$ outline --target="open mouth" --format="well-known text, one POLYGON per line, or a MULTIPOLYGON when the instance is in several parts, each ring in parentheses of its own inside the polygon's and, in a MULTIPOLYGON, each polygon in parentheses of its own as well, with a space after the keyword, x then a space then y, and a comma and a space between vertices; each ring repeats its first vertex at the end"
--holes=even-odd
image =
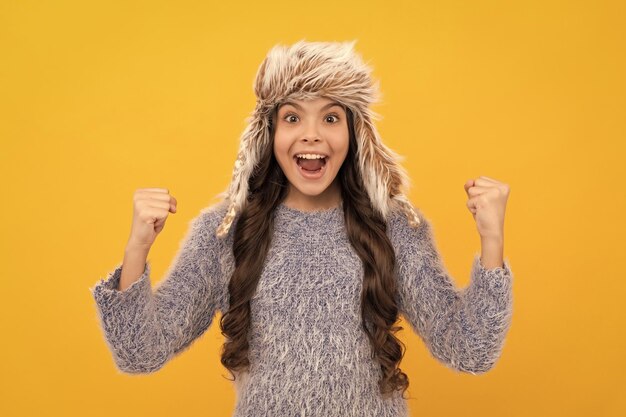
POLYGON ((326 169, 328 157, 313 159, 298 158, 297 156, 294 156, 294 161, 298 170, 302 176, 308 179, 316 179, 322 177, 326 169))

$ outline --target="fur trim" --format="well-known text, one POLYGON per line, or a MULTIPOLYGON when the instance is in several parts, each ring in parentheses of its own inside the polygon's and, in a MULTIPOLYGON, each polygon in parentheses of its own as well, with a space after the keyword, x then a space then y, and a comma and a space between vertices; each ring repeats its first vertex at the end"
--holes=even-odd
POLYGON ((290 46, 277 45, 271 48, 257 71, 254 86, 257 103, 252 115, 246 120, 247 125, 242 135, 230 186, 218 195, 228 200, 229 208, 216 233, 221 238, 227 234, 235 217, 245 206, 248 196, 248 181, 264 149, 271 144, 269 118, 275 106, 288 99, 306 100, 324 96, 335 100, 351 109, 354 115, 354 125, 358 146, 356 154, 358 165, 363 176, 364 186, 375 210, 387 219, 394 208, 398 208, 405 213, 411 225, 415 227, 420 224, 420 219, 404 194, 409 185, 409 179, 405 171, 399 164, 401 157, 383 144, 373 121, 381 118, 369 107, 380 100, 379 81, 373 82, 370 68, 354 50, 355 40, 347 42, 310 42, 301 40, 290 46))

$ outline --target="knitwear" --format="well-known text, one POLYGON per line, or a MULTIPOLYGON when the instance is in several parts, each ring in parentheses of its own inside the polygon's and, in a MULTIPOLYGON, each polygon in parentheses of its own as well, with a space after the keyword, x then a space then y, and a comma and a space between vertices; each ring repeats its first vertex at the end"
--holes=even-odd
MULTIPOLYGON (((397 390, 391 398, 383 398, 378 389, 381 368, 374 360, 370 343, 361 326, 360 298, 364 270, 361 260, 349 242, 345 227, 343 205, 315 211, 302 211, 281 203, 274 211, 274 228, 271 244, 251 307, 251 326, 249 334, 250 371, 239 374, 234 382, 237 397, 233 417, 267 416, 358 416, 405 417, 409 415, 408 403, 397 390)), ((229 207, 223 202, 205 208, 189 222, 188 230, 173 261, 160 282, 152 289, 150 281, 151 262, 147 259, 144 273, 124 291, 117 290, 122 268, 121 262, 89 290, 95 299, 98 320, 117 369, 130 374, 155 372, 188 347, 210 327, 217 312, 227 312, 229 303, 228 283, 234 269, 233 230, 223 239, 217 239, 215 231, 229 207)), ((400 313, 425 344, 434 358, 453 370, 479 375, 491 369, 499 359, 512 318, 512 273, 507 258, 501 268, 485 269, 478 254, 474 255, 469 286, 459 290, 444 266, 436 245, 430 221, 416 208, 422 222, 417 228, 411 227, 404 213, 394 211, 387 221, 387 232, 396 254, 397 301, 400 313)))

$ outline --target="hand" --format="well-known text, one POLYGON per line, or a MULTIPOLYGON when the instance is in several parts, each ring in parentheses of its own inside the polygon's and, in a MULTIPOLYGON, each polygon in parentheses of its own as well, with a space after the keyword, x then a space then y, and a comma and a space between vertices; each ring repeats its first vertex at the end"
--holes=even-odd
POLYGON ((146 188, 136 190, 133 197, 133 219, 130 236, 127 243, 127 247, 149 249, 155 240, 157 236, 163 229, 169 213, 176 213, 177 207, 177 201, 174 197, 170 195, 168 189, 162 188, 146 188))
POLYGON ((463 185, 468 196, 467 206, 476 221, 477 228, 481 238, 490 238, 503 239, 504 218, 507 200, 510 192, 510 187, 506 184, 485 176, 481 176, 476 179, 470 179, 463 185))

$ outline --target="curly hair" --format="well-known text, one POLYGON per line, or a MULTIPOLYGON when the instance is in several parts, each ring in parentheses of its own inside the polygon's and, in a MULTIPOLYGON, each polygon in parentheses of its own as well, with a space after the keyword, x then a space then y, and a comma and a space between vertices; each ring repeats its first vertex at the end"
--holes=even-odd
MULTIPOLYGON (((403 398, 409 384, 408 377, 399 367, 405 351, 405 346, 394 334, 403 328, 395 325, 399 317, 399 310, 396 300, 397 285, 395 275, 396 255, 388 236, 386 222, 374 209, 364 188, 360 171, 355 158, 357 147, 352 110, 346 108, 349 136, 349 147, 347 156, 338 173, 340 182, 345 224, 349 241, 362 261, 364 268, 363 284, 361 298, 362 328, 367 335, 373 351, 373 360, 377 360, 380 366, 379 390, 384 397, 398 390, 402 391, 403 398)), ((225 338, 220 361, 230 372, 235 380, 237 373, 247 371, 250 367, 248 336, 251 324, 251 300, 255 293, 270 245, 273 228, 273 211, 287 197, 288 181, 275 158, 272 147, 268 145, 249 179, 249 192, 247 202, 236 223, 233 239, 233 252, 236 265, 228 285, 230 307, 220 318, 220 329, 225 338)), ((271 115, 269 126, 272 145, 275 137, 276 123, 270 123, 277 116, 277 106, 271 115)))

